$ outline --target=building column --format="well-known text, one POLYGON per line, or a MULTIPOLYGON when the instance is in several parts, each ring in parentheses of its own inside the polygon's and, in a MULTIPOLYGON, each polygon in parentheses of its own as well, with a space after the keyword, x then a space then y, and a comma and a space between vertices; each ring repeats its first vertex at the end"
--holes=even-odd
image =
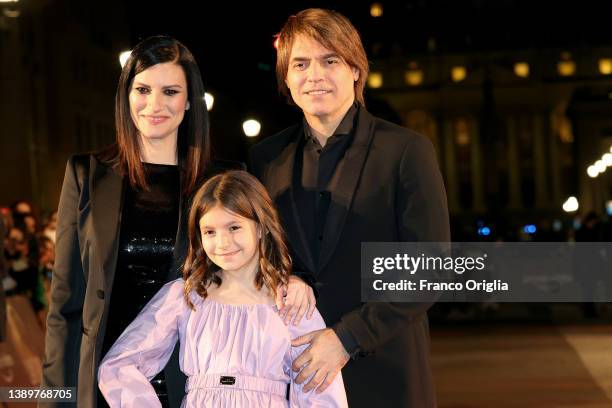
MULTIPOLYGON (((548 163, 550 174, 550 187, 552 204, 553 208, 557 208, 562 204, 561 189, 561 166, 559 156, 558 135, 551 131, 547 135, 546 139, 548 143, 549 154, 550 162, 548 163)), ((550 116, 549 114, 549 129, 551 129, 550 116)))
POLYGON ((455 146, 453 126, 453 121, 446 119, 442 119, 442 138, 444 146, 445 177, 449 210, 452 214, 461 210, 460 206, 456 164, 455 155, 455 146))
POLYGON ((544 122, 541 114, 535 114, 533 117, 532 127, 533 131, 533 146, 534 168, 535 192, 535 204, 536 208, 548 208, 550 203, 550 198, 548 194, 546 165, 547 165, 544 142, 545 138, 544 122))
POLYGON ((517 121, 515 115, 509 115, 506 119, 508 149, 507 151, 508 157, 509 196, 509 208, 514 209, 518 209, 522 207, 522 194, 521 189, 519 159, 517 141, 517 121))
POLYGON ((482 159, 482 151, 480 142, 479 131, 476 120, 470 119, 469 123, 471 158, 471 173, 473 197, 473 209, 477 212, 482 212, 486 211, 486 206, 484 198, 483 172, 482 159))

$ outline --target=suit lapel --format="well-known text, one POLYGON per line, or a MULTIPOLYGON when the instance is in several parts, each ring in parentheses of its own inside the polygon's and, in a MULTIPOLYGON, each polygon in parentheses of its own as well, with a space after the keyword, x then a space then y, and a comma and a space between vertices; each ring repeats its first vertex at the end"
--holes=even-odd
POLYGON ((125 187, 124 178, 108 166, 100 162, 92 155, 91 169, 94 169, 91 189, 92 193, 91 206, 95 242, 96 254, 104 273, 104 280, 105 290, 111 289, 117 261, 121 212, 125 187))
POLYGON ((331 192, 331 200, 325 224, 319 264, 317 270, 321 271, 329 261, 337 245, 353 200, 354 196, 372 140, 374 122, 370 114, 365 109, 360 108, 353 142, 347 151, 344 158, 337 169, 332 179, 330 188, 331 192))
POLYGON ((275 200, 277 206, 285 216, 283 220, 283 226, 286 232, 287 236, 292 238, 289 243, 292 248, 295 255, 299 257, 305 267, 312 272, 316 271, 312 255, 303 230, 294 197, 293 180, 296 157, 296 152, 300 138, 303 137, 303 127, 298 127, 295 136, 289 144, 284 148, 279 156, 271 162, 268 173, 266 174, 267 184, 272 187, 270 191, 275 200))

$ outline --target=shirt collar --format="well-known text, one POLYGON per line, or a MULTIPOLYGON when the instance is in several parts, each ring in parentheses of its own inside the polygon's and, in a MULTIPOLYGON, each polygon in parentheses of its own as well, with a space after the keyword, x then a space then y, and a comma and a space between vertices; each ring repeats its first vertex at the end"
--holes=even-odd
MULTIPOLYGON (((359 106, 356 100, 351 106, 347 112, 330 138, 343 135, 348 135, 352 133, 354 126, 355 119, 359 106)), ((304 133, 306 140, 314 139, 318 145, 318 141, 313 137, 308 124, 304 117, 303 122, 304 133)))

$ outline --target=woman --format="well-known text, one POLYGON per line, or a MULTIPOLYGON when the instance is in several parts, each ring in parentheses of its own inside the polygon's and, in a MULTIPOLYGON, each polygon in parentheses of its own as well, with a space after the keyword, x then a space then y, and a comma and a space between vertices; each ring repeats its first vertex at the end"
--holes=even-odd
MULTIPOLYGON (((204 89, 198 66, 188 49, 171 37, 157 36, 144 40, 134 48, 121 73, 115 100, 116 144, 100 153, 74 156, 68 162, 59 205, 55 268, 53 272, 51 302, 48 318, 43 386, 77 386, 77 405, 86 407, 105 406, 96 386, 96 374, 100 360, 119 335, 164 283, 179 277, 187 249, 186 211, 190 196, 213 169, 210 158, 207 110, 204 101, 204 89)), ((184 392, 184 377, 180 376, 175 356, 163 372, 153 380, 153 385, 164 406, 178 407, 184 392)), ((285 314, 300 313, 306 307, 315 310, 311 288, 296 279, 289 282, 285 314)))

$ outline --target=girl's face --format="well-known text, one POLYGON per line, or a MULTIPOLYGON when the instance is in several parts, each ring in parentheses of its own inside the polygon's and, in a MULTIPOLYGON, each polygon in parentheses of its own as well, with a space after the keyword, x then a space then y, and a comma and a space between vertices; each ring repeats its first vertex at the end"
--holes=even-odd
POLYGON ((141 136, 146 139, 163 139, 167 137, 177 137, 178 129, 184 117, 185 110, 187 109, 188 91, 185 73, 180 65, 170 62, 153 65, 135 76, 132 83, 129 94, 129 101, 131 116, 133 121, 141 136))
POLYGON ((257 267, 259 256, 258 249, 260 233, 257 225, 254 221, 229 211, 219 204, 203 215, 199 222, 203 248, 210 260, 222 269, 226 271, 252 272, 257 267))

